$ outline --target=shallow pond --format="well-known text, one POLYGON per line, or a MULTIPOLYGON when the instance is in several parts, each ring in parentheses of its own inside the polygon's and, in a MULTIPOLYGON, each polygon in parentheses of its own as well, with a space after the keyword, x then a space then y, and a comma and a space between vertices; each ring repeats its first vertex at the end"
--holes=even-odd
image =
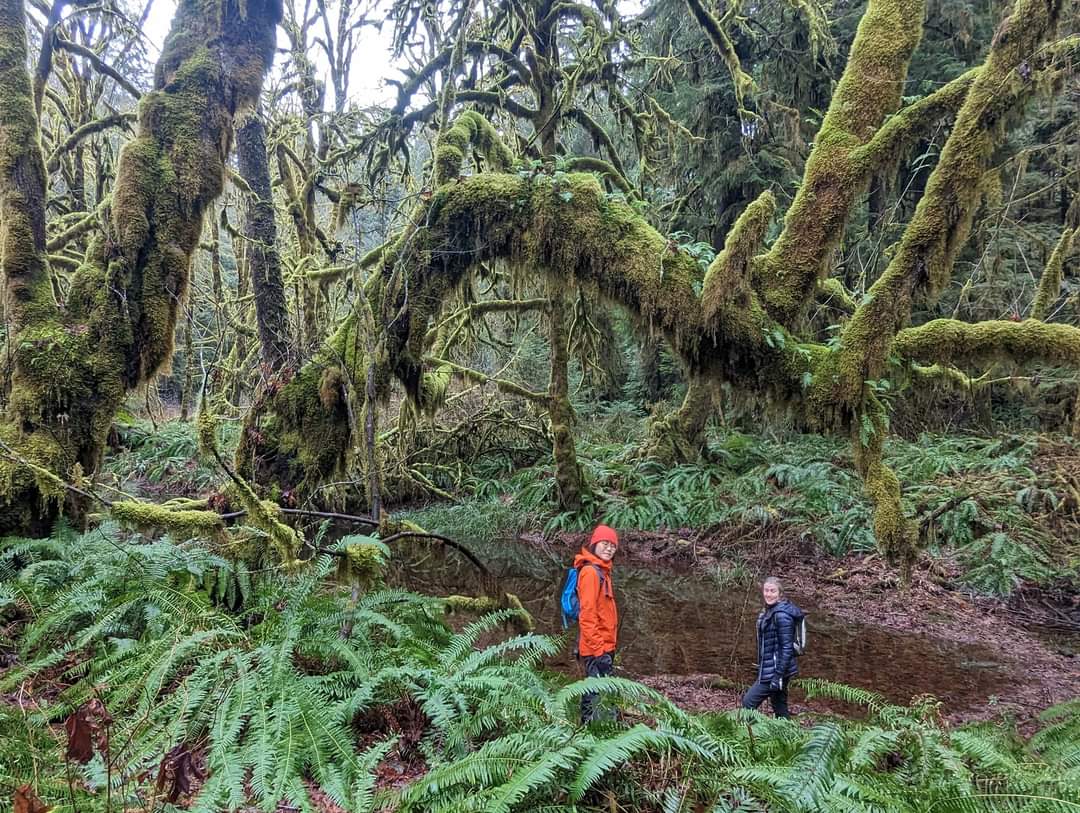
MULTIPOLYGON (((628 676, 714 674, 742 687, 754 680, 756 656, 754 626, 761 602, 755 586, 720 589, 712 579, 617 562, 613 576, 620 614, 619 665, 628 676)), ((985 704, 996 695, 1005 693, 1017 678, 1002 654, 988 647, 969 645, 847 621, 816 608, 811 598, 793 593, 790 598, 808 613, 809 652, 799 660, 803 677, 818 677, 870 689, 895 702, 905 702, 924 692, 944 700, 953 712, 985 704)), ((564 561, 553 554, 511 540, 495 544, 469 544, 507 592, 517 595, 536 622, 538 633, 563 633, 558 597, 571 555, 564 561)), ((483 579, 473 566, 455 553, 409 546, 395 549, 394 581, 417 591, 436 595, 483 593, 483 579)), ((571 674, 579 673, 567 643, 564 654, 548 663, 552 668, 571 674)))

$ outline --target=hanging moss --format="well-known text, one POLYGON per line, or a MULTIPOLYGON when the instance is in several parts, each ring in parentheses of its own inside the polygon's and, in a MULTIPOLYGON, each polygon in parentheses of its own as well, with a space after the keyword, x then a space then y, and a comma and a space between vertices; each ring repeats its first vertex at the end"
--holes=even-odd
POLYGON ((855 465, 863 480, 865 492, 874 506, 874 533, 878 547, 885 555, 890 563, 900 568, 902 581, 907 584, 918 552, 918 534, 914 523, 904 515, 901 499, 901 489, 897 474, 883 462, 884 441, 887 434, 887 424, 883 407, 875 401, 865 415, 865 421, 854 424, 852 441, 855 465))

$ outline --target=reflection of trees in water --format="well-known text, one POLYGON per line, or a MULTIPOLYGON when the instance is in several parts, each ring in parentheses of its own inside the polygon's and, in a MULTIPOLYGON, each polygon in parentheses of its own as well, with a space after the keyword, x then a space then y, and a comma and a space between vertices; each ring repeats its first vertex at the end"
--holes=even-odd
MULTIPOLYGON (((616 562, 615 579, 620 617, 620 666, 632 675, 716 673, 741 685, 753 680, 756 666, 755 625, 759 605, 753 585, 718 588, 711 580, 682 574, 660 567, 621 566, 616 562)), ((810 653, 799 663, 803 674, 870 688, 897 702, 929 692, 954 703, 980 703, 1005 687, 1000 655, 986 648, 970 646, 853 623, 824 612, 799 595, 792 599, 809 613, 810 653)), ((573 552, 507 542, 468 545, 498 579, 501 589, 517 595, 536 622, 538 633, 562 634, 558 596, 573 552)), ((395 549, 394 582, 418 591, 437 595, 482 593, 483 580, 478 571, 458 554, 433 547, 403 546, 395 549)), ((573 669, 568 646, 566 654, 549 665, 561 669, 573 669)))

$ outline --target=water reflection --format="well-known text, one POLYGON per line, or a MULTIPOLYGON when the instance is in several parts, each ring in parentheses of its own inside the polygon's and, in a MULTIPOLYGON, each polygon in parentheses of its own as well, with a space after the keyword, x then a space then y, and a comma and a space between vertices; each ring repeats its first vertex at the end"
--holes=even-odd
MULTIPOLYGON (((632 676, 716 674, 743 687, 755 677, 754 624, 760 605, 756 586, 720 590, 711 580, 666 569, 617 562, 614 577, 620 614, 619 648, 621 667, 632 676)), ((892 701, 905 703, 917 694, 929 693, 946 701, 954 711, 983 705, 995 694, 1001 694, 1014 682, 1000 655, 992 649, 845 621, 815 607, 812 597, 794 594, 789 597, 808 613, 810 648, 800 662, 801 675, 833 680, 874 690, 892 701)), ((510 541, 494 545, 470 546, 497 577, 503 589, 517 595, 536 621, 538 632, 557 634, 563 632, 557 597, 572 553, 545 551, 510 541)), ((457 555, 425 547, 395 546, 394 582, 419 592, 438 595, 482 592, 483 581, 473 566, 457 555)), ((553 668, 576 675, 569 643, 563 655, 548 663, 553 668)))

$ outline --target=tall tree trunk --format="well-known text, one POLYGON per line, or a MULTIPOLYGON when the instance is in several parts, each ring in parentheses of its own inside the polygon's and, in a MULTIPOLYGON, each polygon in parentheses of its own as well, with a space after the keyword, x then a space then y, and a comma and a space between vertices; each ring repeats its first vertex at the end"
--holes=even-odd
POLYGON ((187 305, 182 336, 184 359, 184 373, 180 398, 180 420, 185 422, 189 420, 192 406, 194 402, 194 391, 193 325, 196 305, 193 295, 187 305))
POLYGON ((26 68, 28 57, 23 0, 0 0, 0 106, 0 253, 4 283, 4 298, 9 335, 16 334, 41 317, 52 313, 55 306, 52 296, 45 250, 45 195, 46 175, 30 78, 26 68))
POLYGON ((277 231, 272 198, 269 164, 265 141, 265 130, 261 117, 256 114, 247 117, 237 130, 237 153, 240 173, 252 191, 245 213, 244 233, 246 240, 247 263, 253 289, 261 360, 268 374, 276 374, 291 364, 293 350, 289 333, 285 294, 282 281, 280 261, 276 246, 277 231))
POLYGON ((660 364, 660 344, 658 339, 646 330, 638 354, 638 362, 641 373, 642 387, 642 394, 646 404, 654 404, 660 400, 661 389, 660 364))
POLYGON ((641 449, 642 456, 653 459, 668 465, 694 462, 700 457, 705 443, 705 432, 709 418, 714 412, 713 391, 709 381, 700 376, 689 372, 687 380, 687 391, 679 408, 667 414, 655 414, 650 421, 647 437, 641 449))
POLYGON ((597 387, 600 398, 607 401, 616 401, 621 398, 626 377, 626 365, 615 327, 614 321, 610 307, 598 299, 595 299, 592 317, 600 335, 598 365, 602 373, 602 380, 597 387))
POLYGON ((223 1, 211 14, 199 0, 181 1, 155 71, 154 90, 141 98, 138 136, 124 147, 120 160, 105 237, 95 240, 74 280, 63 312, 53 303, 43 245, 45 179, 32 88, 27 71, 22 0, 0 0, 0 199, 4 252, 5 301, 9 318, 11 390, 0 433, 6 449, 0 457, 0 532, 23 532, 47 529, 64 503, 65 491, 45 470, 67 477, 77 463, 88 474, 97 469, 111 421, 128 391, 146 382, 171 357, 178 309, 187 291, 191 258, 198 245, 205 210, 221 191, 236 111, 255 102, 274 53, 276 25, 282 14, 276 0, 223 1))
POLYGON ((548 393, 549 403, 549 416, 553 439, 553 452, 560 507, 569 511, 581 506, 582 487, 581 471, 576 458, 573 430, 575 419, 568 393, 567 354, 567 335, 565 321, 566 298, 559 281, 551 281, 549 285, 549 330, 551 365, 548 393))

